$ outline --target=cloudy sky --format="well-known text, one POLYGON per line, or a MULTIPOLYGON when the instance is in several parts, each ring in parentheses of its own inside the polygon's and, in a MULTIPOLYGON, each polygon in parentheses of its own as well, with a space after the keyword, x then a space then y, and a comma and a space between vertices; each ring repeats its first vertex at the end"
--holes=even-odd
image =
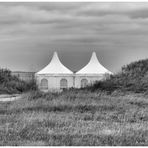
POLYGON ((148 3, 109 3, 100 3, 102 2, 94 3, 83 3, 75 2, 71 3, 65 2, 54 2, 35 3, 37 2, 29 3, 0 3, 0 67, 6 67, 12 70, 29 71, 38 71, 48 64, 54 51, 58 51, 59 56, 64 65, 75 72, 88 63, 92 51, 96 51, 100 63, 113 72, 119 71, 122 66, 138 59, 148 58, 148 3))

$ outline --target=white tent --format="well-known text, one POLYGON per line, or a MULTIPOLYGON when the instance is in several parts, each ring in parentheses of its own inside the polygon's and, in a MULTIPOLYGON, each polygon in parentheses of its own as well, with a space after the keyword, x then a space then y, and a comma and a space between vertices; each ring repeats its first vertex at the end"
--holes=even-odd
POLYGON ((73 74, 73 72, 63 65, 59 59, 58 56, 57 52, 54 52, 51 62, 44 68, 40 71, 36 73, 38 74, 36 75, 40 74, 38 75, 43 74, 73 74))
POLYGON ((53 56, 49 64, 44 68, 40 71, 36 73, 36 76, 37 84, 40 90, 47 91, 57 91, 73 87, 77 88, 84 87, 89 84, 93 84, 96 80, 97 81, 104 79, 104 74, 107 73, 112 73, 110 72, 100 64, 96 56, 96 53, 94 52, 93 51, 92 56, 88 64, 83 68, 75 74, 70 70, 62 64, 58 57, 57 52, 54 52, 53 56))
POLYGON ((106 74, 104 73, 113 74, 111 72, 107 70, 104 66, 102 66, 98 60, 95 52, 93 52, 90 60, 88 64, 83 68, 76 73, 77 74, 106 74))

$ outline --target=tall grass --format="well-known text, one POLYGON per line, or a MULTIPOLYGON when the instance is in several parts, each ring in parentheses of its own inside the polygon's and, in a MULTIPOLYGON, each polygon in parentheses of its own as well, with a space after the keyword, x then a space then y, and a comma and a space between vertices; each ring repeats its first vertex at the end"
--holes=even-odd
POLYGON ((70 93, 65 91, 59 94, 45 93, 33 91, 32 93, 27 93, 22 96, 22 99, 13 102, 5 103, 0 103, 0 128, 1 126, 0 135, 0 145, 30 145, 40 145, 79 146, 98 146, 103 145, 116 146, 122 145, 126 146, 133 145, 148 145, 147 139, 148 137, 148 100, 139 94, 129 95, 117 97, 113 97, 106 95, 101 95, 95 91, 90 93, 84 90, 76 91, 76 93, 72 90, 70 93))

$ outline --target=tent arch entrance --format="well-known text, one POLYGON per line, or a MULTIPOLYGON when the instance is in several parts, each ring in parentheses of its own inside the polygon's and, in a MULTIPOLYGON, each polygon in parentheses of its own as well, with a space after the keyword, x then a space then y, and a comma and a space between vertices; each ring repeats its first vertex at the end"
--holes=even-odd
POLYGON ((88 84, 88 80, 86 79, 82 79, 81 82, 81 87, 83 88, 87 86, 88 84))
POLYGON ((44 78, 41 80, 40 88, 41 86, 41 89, 48 89, 48 80, 44 78))
POLYGON ((64 78, 60 80, 60 87, 61 89, 65 89, 68 88, 68 83, 67 79, 64 79, 64 78))

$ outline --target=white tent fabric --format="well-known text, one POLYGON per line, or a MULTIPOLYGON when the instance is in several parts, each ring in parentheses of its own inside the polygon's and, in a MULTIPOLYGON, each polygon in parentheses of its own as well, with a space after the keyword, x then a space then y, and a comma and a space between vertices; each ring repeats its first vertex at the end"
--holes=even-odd
POLYGON ((57 52, 54 52, 51 62, 44 68, 40 71, 36 73, 39 74, 73 74, 73 72, 63 65, 59 59, 58 56, 57 52))
POLYGON ((107 70, 104 66, 102 66, 98 60, 95 52, 93 52, 90 60, 88 64, 80 70, 77 72, 75 73, 78 74, 103 74, 107 73, 112 74, 111 72, 107 70))

